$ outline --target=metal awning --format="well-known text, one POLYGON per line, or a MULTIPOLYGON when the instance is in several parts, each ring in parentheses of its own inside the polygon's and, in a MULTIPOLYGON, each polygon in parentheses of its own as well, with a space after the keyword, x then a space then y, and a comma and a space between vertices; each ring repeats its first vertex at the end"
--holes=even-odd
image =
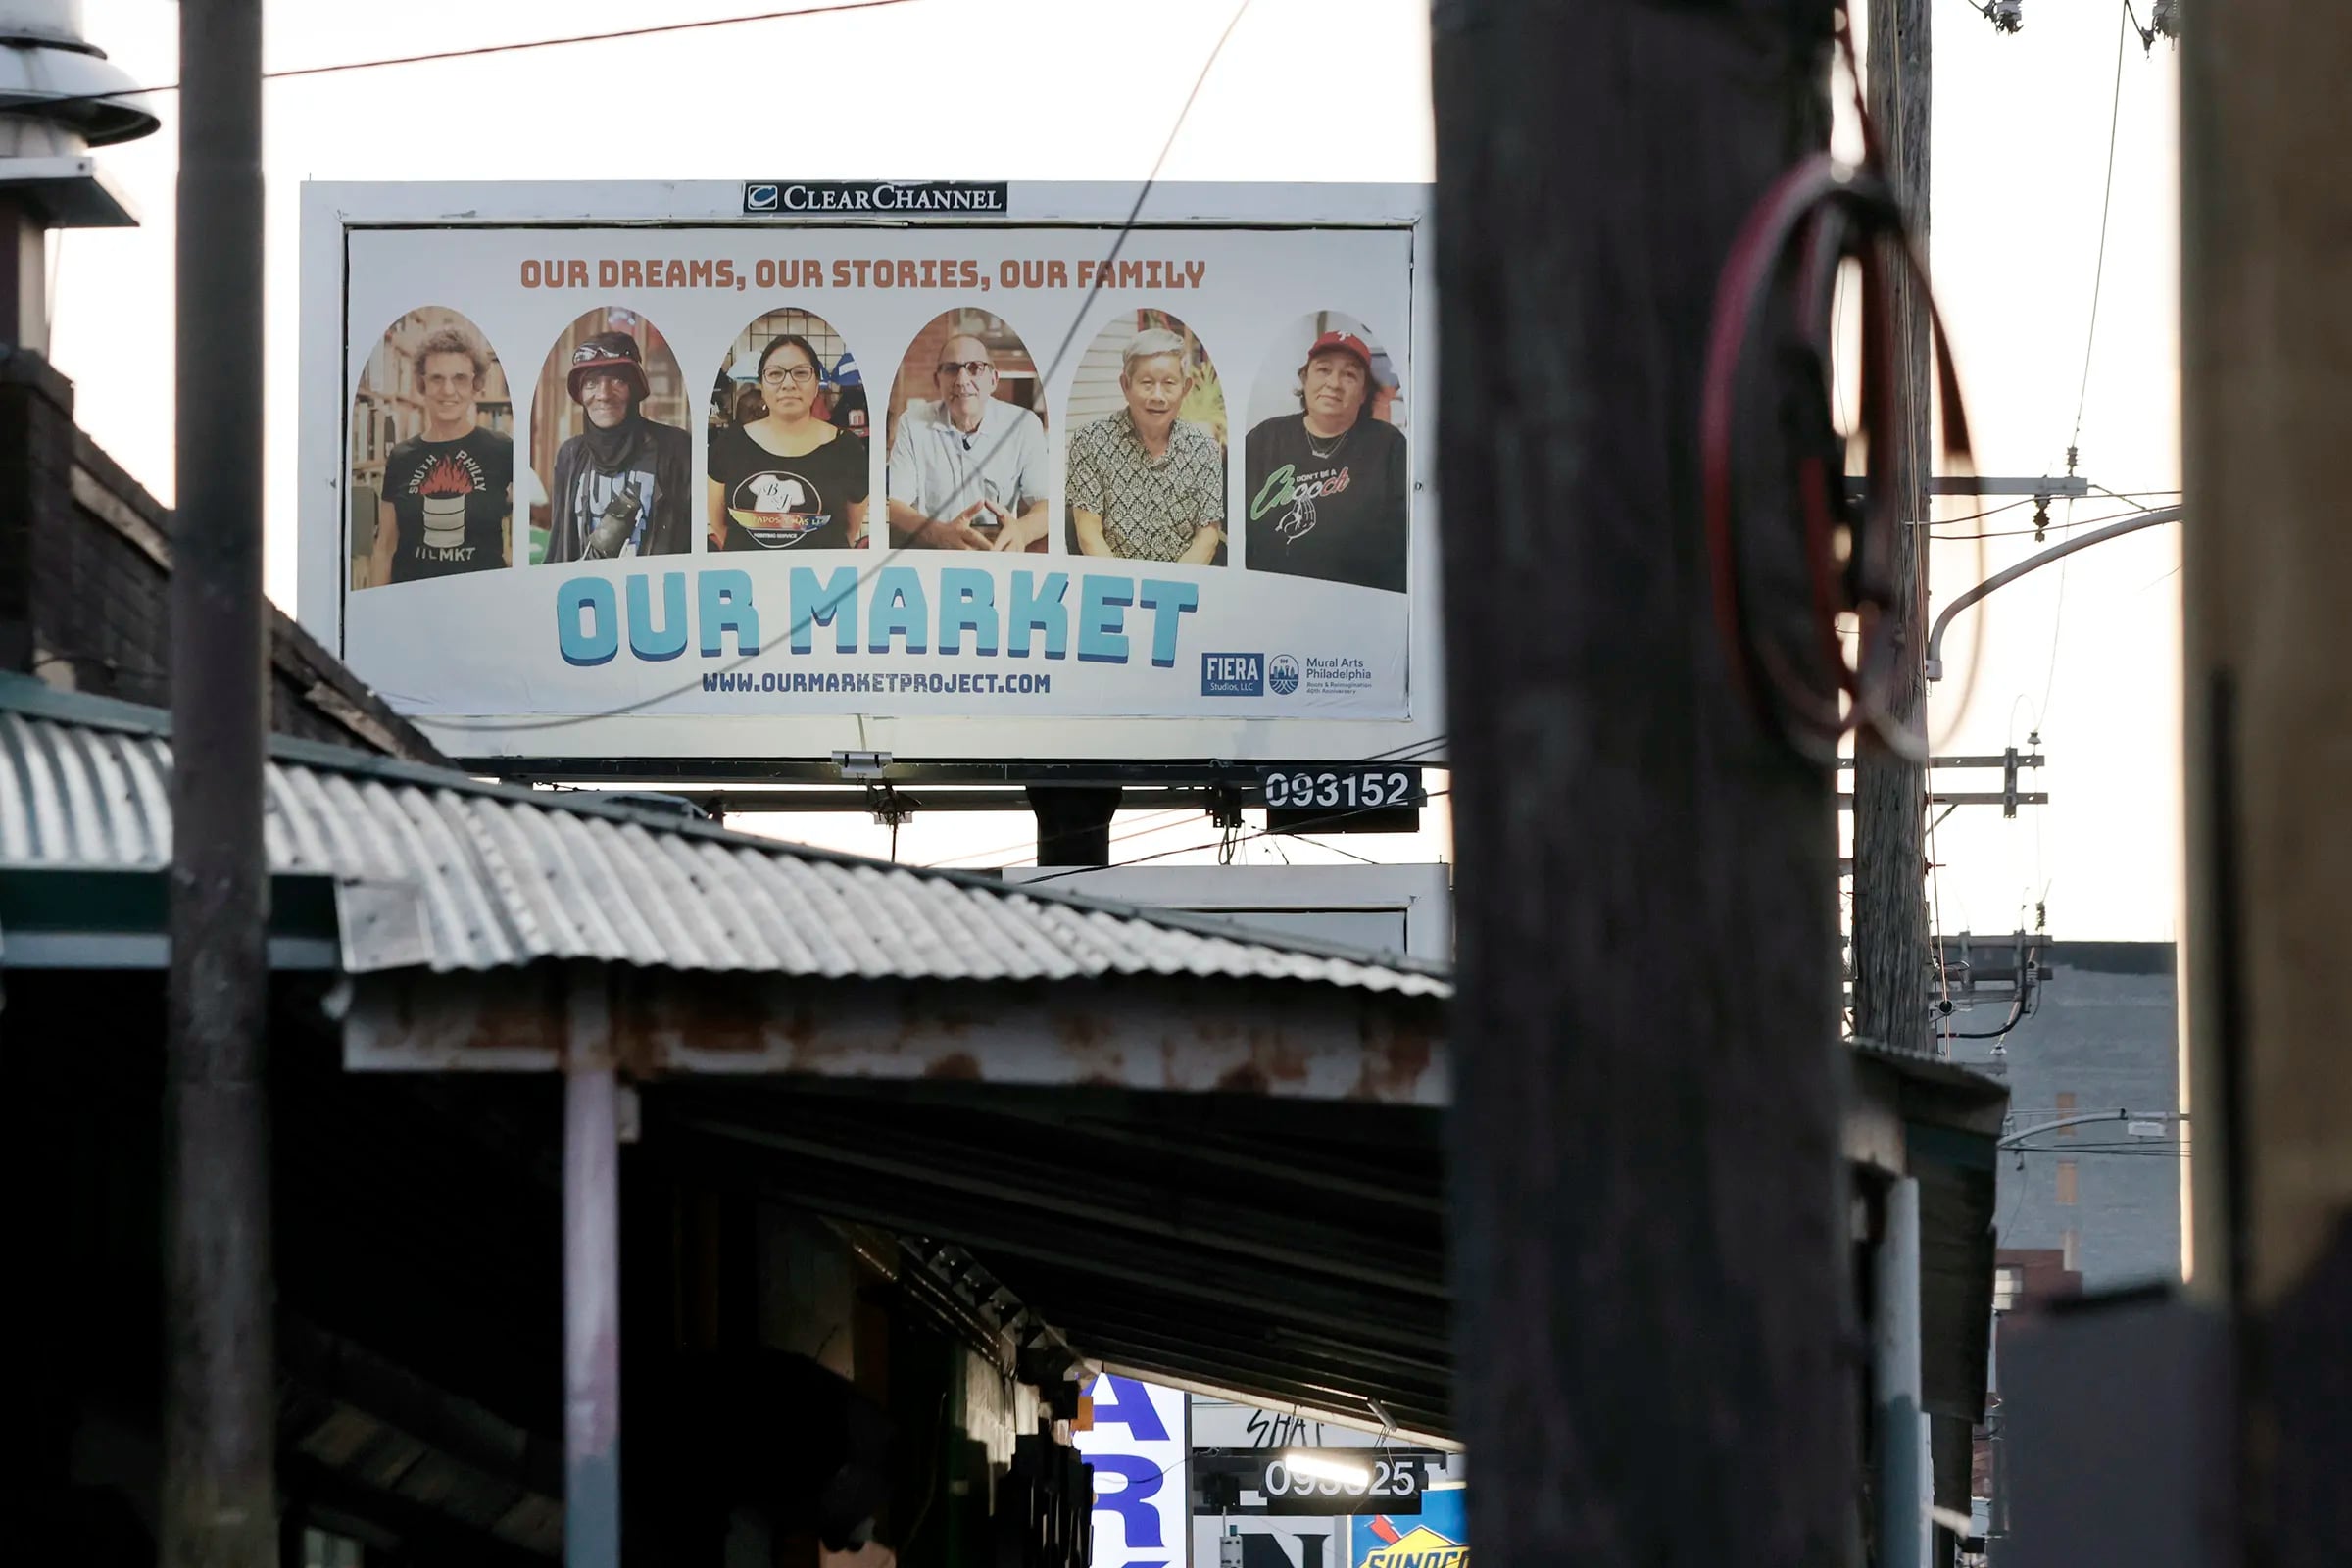
MULTIPOLYGON (((1445 970, 1398 956, 1260 936, 1225 922, 785 845, 595 796, 519 789, 310 743, 277 739, 268 775, 267 840, 276 899, 271 955, 280 965, 339 972, 333 998, 348 1065, 374 1069, 563 1071, 572 1147, 609 1147, 622 1115, 614 1082, 638 1084, 649 1134, 809 1208, 968 1251, 1087 1361, 1371 1426, 1383 1409, 1416 1442, 1452 1436, 1438 1123, 1448 1090, 1445 970)), ((172 760, 165 713, 0 679, 0 964, 97 969, 163 963, 172 760)), ((590 1246, 611 1193, 609 1162, 574 1185, 567 1160, 566 1224, 590 1246)), ((593 1399, 596 1368, 578 1366, 572 1394, 593 1399)))

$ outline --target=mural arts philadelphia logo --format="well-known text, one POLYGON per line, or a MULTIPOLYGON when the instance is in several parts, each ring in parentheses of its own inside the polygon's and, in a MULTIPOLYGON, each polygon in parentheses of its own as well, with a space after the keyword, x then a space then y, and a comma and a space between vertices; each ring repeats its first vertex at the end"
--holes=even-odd
POLYGON ((1368 688, 1373 675, 1368 662, 1352 658, 1299 658, 1284 652, 1270 656, 1252 653, 1203 653, 1200 694, 1212 697, 1290 697, 1300 691, 1349 691, 1368 688))

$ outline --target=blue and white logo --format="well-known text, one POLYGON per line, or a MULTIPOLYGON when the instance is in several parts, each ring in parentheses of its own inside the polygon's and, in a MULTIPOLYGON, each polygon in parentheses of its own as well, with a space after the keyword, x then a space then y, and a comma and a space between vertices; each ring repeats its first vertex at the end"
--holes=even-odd
POLYGON ((778 209, 778 187, 771 183, 746 184, 743 194, 743 210, 747 213, 772 212, 778 209))
MULTIPOLYGON (((1265 662, 1262 653, 1202 653, 1200 694, 1211 697, 1261 697, 1265 688, 1265 662)), ((1295 663, 1291 675, 1293 687, 1298 682, 1295 663)))
POLYGON ((1276 695, 1289 696, 1298 689, 1301 677, 1299 663, 1293 656, 1282 654, 1274 657, 1268 665, 1267 684, 1276 695))

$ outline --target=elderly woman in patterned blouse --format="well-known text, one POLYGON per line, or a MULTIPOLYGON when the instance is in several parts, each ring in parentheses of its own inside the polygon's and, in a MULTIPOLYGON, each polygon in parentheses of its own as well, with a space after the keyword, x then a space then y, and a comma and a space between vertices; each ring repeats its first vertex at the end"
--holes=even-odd
POLYGON ((1192 385, 1185 339, 1173 331, 1153 327, 1138 333, 1124 349, 1119 382, 1127 407, 1075 432, 1069 442, 1066 493, 1076 549, 1084 555, 1206 564, 1218 563, 1225 536, 1224 450, 1208 428, 1176 417, 1192 385))

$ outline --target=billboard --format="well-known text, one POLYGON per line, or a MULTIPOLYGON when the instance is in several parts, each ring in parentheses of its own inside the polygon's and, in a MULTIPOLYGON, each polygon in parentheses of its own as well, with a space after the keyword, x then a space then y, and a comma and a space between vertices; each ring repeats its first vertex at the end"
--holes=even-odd
POLYGON ((1189 1511, 1187 1396, 1183 1392, 1113 1374, 1100 1374, 1086 1392, 1092 1402, 1092 1428, 1073 1434, 1073 1443, 1094 1468, 1093 1563, 1102 1568, 1181 1568, 1186 1556, 1189 1511))
POLYGON ((1208 186, 1126 186, 771 182, 749 184, 305 186, 301 618, 396 708, 459 759, 646 759, 657 776, 717 762, 816 760, 853 751, 920 761, 1438 760, 1435 463, 1425 192, 1416 187, 1208 186))

